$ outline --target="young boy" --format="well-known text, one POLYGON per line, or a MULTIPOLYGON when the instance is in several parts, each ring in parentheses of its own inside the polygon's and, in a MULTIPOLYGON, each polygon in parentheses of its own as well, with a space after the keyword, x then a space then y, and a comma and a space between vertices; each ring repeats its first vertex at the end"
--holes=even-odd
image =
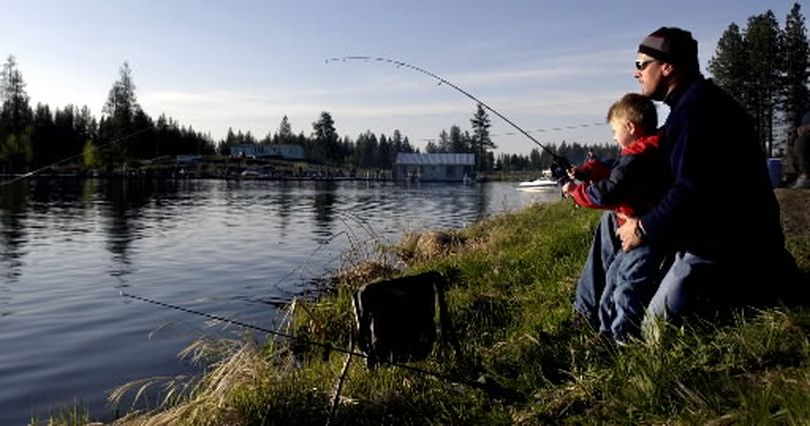
MULTIPOLYGON (((613 137, 622 149, 618 158, 610 169, 602 163, 594 160, 587 161, 586 167, 572 168, 570 175, 582 183, 568 182, 562 188, 564 193, 570 195, 577 204, 584 207, 613 210, 616 214, 604 215, 610 222, 617 221, 619 227, 624 221, 624 216, 637 217, 647 212, 661 199, 667 188, 666 167, 658 146, 657 115, 655 107, 650 99, 642 95, 632 93, 624 96, 609 108, 607 120, 613 131, 613 137)), ((599 294, 591 295, 593 299, 599 301, 597 306, 587 306, 581 303, 576 304, 577 310, 593 323, 598 319, 599 331, 619 343, 626 343, 629 339, 640 335, 640 324, 647 306, 661 277, 661 264, 665 256, 646 244, 628 252, 618 250, 614 258, 602 259, 605 271, 595 271, 604 277, 585 278, 595 272, 589 265, 593 265, 592 258, 587 262, 581 279, 594 279, 604 284, 593 286, 599 294)), ((605 227, 610 228, 611 239, 618 248, 621 244, 613 231, 616 227, 615 222, 605 227)), ((600 248, 592 246, 591 256, 598 255, 600 248)))

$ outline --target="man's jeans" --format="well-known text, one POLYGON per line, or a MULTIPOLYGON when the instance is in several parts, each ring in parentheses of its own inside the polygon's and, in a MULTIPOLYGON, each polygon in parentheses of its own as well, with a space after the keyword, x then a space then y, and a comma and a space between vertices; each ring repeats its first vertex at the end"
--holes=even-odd
POLYGON ((711 309, 706 298, 709 294, 707 285, 721 282, 730 279, 723 272, 716 261, 687 252, 677 252, 674 261, 648 306, 648 312, 651 316, 664 319, 670 323, 679 324, 685 315, 693 313, 698 314, 711 309))

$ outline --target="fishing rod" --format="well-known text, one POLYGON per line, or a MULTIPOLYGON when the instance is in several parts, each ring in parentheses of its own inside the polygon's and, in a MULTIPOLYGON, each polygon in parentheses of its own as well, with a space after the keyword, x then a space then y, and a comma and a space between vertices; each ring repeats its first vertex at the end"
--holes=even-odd
POLYGON ((471 99, 503 120, 540 147, 563 165, 566 169, 570 166, 570 162, 566 158, 559 155, 541 143, 528 132, 498 111, 464 89, 444 78, 430 71, 420 67, 401 61, 383 57, 359 56, 347 56, 326 59, 326 62, 335 61, 367 61, 371 60, 389 63, 399 67, 407 68, 421 73, 439 81, 439 85, 444 84, 456 90, 471 99))
MULTIPOLYGON (((221 316, 191 309, 120 291, 120 296, 156 305, 161 307, 179 311, 238 326, 263 332, 310 346, 317 346, 328 350, 368 359, 370 357, 363 353, 334 346, 328 343, 314 341, 303 337, 277 331, 221 316)), ((511 398, 515 398, 517 394, 513 391, 502 387, 490 378, 484 376, 477 381, 463 380, 441 373, 387 360, 379 360, 379 362, 420 374, 434 377, 452 383, 464 385, 491 393, 511 398)))

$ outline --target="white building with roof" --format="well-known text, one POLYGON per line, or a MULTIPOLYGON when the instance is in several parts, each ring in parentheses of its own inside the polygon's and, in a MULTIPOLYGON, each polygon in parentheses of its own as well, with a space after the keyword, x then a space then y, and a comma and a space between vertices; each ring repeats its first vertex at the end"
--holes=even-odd
POLYGON ((394 165, 394 181, 411 181, 462 182, 475 178, 475 154, 469 153, 436 153, 430 154, 408 153, 398 153, 394 165))

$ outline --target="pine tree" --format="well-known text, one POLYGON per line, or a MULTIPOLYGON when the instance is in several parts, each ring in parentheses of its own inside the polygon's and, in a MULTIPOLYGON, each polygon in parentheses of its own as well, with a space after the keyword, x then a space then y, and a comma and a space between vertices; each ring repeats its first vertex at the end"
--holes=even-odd
POLYGON ((750 60, 749 65, 751 76, 751 84, 746 88, 749 112, 753 115, 757 131, 763 144, 763 148, 768 155, 772 155, 773 143, 773 127, 779 90, 781 67, 781 62, 779 57, 780 45, 780 30, 773 12, 767 10, 765 14, 750 17, 746 28, 745 41, 750 60))
POLYGON ((491 126, 489 116, 483 107, 479 102, 476 112, 471 120, 473 135, 471 139, 472 150, 476 155, 476 166, 478 171, 480 171, 491 168, 492 164, 487 161, 488 156, 486 155, 488 151, 496 148, 496 146, 490 138, 489 129, 491 126))
POLYGON ((32 149, 31 138, 33 131, 33 112, 29 103, 29 97, 25 89, 25 83, 13 56, 9 56, 0 73, 0 98, 2 102, 0 109, 0 162, 5 162, 14 170, 20 170, 26 166, 32 157, 32 149))
POLYGON ((141 125, 146 125, 148 121, 143 119, 141 109, 135 94, 135 87, 132 77, 132 71, 127 61, 119 70, 119 79, 113 85, 109 92, 107 100, 102 111, 106 118, 100 126, 100 133, 106 143, 115 141, 116 143, 104 149, 102 155, 106 164, 125 162, 132 153, 138 152, 134 147, 134 141, 126 140, 131 134, 142 129, 136 129, 136 116, 141 125))
POLYGON ((466 153, 470 152, 469 137, 465 137, 465 136, 461 131, 460 127, 456 125, 451 126, 449 136, 450 148, 448 152, 455 153, 466 153))
POLYGON ((294 134, 293 132, 287 116, 284 115, 280 123, 278 130, 274 139, 274 143, 283 144, 290 144, 294 138, 294 134))
POLYGON ((103 108, 102 112, 112 118, 115 122, 119 122, 121 126, 128 130, 127 126, 133 121, 136 113, 140 108, 135 93, 135 86, 132 77, 132 71, 127 61, 122 66, 119 70, 119 79, 113 85, 109 92, 107 100, 103 108))
POLYGON ((313 123, 313 135, 312 158, 317 161, 332 163, 339 163, 339 138, 334 125, 334 121, 330 113, 326 112, 322 112, 319 120, 313 123))
POLYGON ((33 121, 33 132, 31 137, 32 149, 32 162, 39 167, 57 160, 61 154, 58 147, 55 142, 59 139, 53 115, 48 105, 38 103, 34 110, 33 121))
POLYGON ((795 129, 804 113, 810 110, 810 90, 808 90, 808 68, 810 68, 810 48, 808 42, 804 16, 801 14, 800 5, 795 3, 786 19, 783 42, 785 71, 784 77, 781 111, 784 116, 784 122, 790 130, 795 129))
POLYGON ((732 22, 723 34, 717 44, 715 56, 710 59, 708 67, 717 84, 723 88, 742 104, 747 103, 745 87, 750 79, 750 74, 748 64, 747 50, 744 39, 737 25, 732 22))

